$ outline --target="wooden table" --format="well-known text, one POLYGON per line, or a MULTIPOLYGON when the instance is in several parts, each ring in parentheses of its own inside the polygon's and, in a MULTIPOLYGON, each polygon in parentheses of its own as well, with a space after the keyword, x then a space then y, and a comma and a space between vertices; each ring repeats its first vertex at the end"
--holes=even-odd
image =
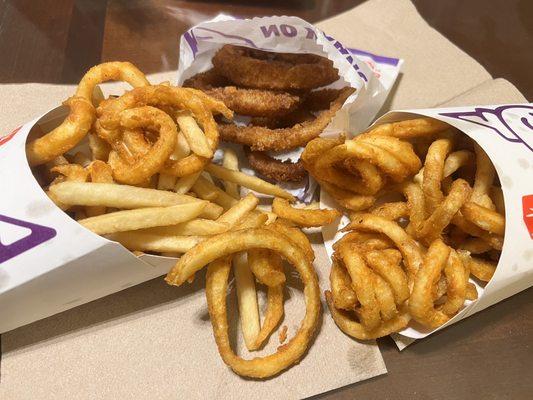
MULTIPOLYGON (((312 23, 356 6, 360 0, 254 1, 148 1, 124 0, 93 1, 87 0, 5 0, 0 3, 0 83, 25 82, 75 83, 89 67, 102 61, 126 59, 132 61, 147 73, 175 69, 178 61, 178 38, 188 27, 222 12, 238 16, 285 14, 301 16, 312 23)), ((409 399, 413 398, 430 399, 524 399, 533 397, 533 289, 529 289, 493 307, 400 352, 389 338, 378 340, 389 374, 318 396, 330 399, 409 399)), ((506 78, 516 85, 528 99, 533 99, 533 80, 530 75, 533 64, 533 2, 525 0, 492 1, 482 0, 452 0, 436 2, 431 0, 414 0, 418 10, 430 24, 479 61, 493 76, 506 78)))

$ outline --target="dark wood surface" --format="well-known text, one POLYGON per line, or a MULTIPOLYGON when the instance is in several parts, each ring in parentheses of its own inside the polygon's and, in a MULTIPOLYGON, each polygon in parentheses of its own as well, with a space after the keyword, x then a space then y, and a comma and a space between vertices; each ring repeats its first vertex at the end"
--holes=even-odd
MULTIPOLYGON (((222 12, 238 16, 285 14, 296 15, 315 22, 351 8, 362 2, 358 0, 258 1, 226 1, 114 0, 102 1, 80 0, 0 0, 0 83, 23 82, 75 83, 87 68, 102 61, 124 59, 132 61, 147 73, 175 69, 178 61, 178 38, 188 27, 222 12)), ((379 340, 389 374, 318 396, 330 399, 528 399, 533 398, 533 289, 529 289, 408 348, 399 353, 390 339, 379 340)), ((533 80, 530 75, 533 64, 533 0, 413 0, 419 11, 430 24, 476 59, 494 76, 509 79, 529 99, 533 99, 533 80)))

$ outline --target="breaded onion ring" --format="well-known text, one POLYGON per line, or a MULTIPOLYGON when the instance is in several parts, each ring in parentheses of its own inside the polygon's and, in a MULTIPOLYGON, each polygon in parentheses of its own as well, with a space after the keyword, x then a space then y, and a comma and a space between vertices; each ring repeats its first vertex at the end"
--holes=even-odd
POLYGON ((150 84, 142 72, 130 62, 106 62, 93 67, 84 75, 79 84, 75 95, 86 99, 92 101, 93 92, 96 85, 108 81, 123 81, 128 83, 133 87, 149 86, 150 84))
POLYGON ((300 101, 300 97, 284 92, 277 92, 254 89, 243 89, 232 86, 215 88, 204 91, 206 94, 215 98, 223 102, 229 108, 236 113, 256 117, 278 117, 289 113, 297 107, 300 101))
POLYGON ((182 87, 188 87, 197 89, 202 90, 206 90, 210 89, 214 87, 221 87, 226 86, 231 84, 229 80, 216 72, 215 69, 211 69, 204 72, 198 73, 187 79, 183 83, 182 87))
POLYGON ((339 96, 342 89, 333 89, 330 88, 326 89, 322 89, 310 92, 306 95, 304 100, 302 104, 302 107, 310 111, 318 111, 323 110, 329 107, 330 103, 332 102, 339 96))
POLYGON ((277 151, 293 149, 304 145, 321 134, 330 122, 336 113, 342 106, 344 102, 354 90, 353 88, 344 88, 339 96, 330 106, 328 110, 323 111, 313 120, 297 124, 290 128, 278 129, 271 129, 255 126, 249 126, 243 127, 232 124, 219 124, 219 130, 222 140, 247 145, 253 150, 265 151, 270 150, 277 151))
POLYGON ((297 89, 311 89, 330 84, 338 79, 338 73, 329 59, 311 54, 299 54, 273 53, 229 45, 224 45, 215 55, 212 60, 216 71, 238 85, 251 88, 280 90, 297 89))
POLYGON ((301 161, 299 160, 293 163, 289 160, 283 161, 275 159, 263 152, 255 151, 251 151, 249 148, 245 147, 245 153, 251 168, 268 178, 280 182, 288 182, 286 181, 298 182, 305 178, 306 172, 301 161))
POLYGON ((253 117, 278 117, 289 113, 295 109, 300 102, 300 97, 296 95, 284 92, 253 89, 246 89, 228 85, 227 80, 219 75, 214 70, 210 70, 203 73, 198 74, 186 80, 182 86, 189 87, 201 90, 210 96, 221 101, 229 108, 236 113, 253 117))

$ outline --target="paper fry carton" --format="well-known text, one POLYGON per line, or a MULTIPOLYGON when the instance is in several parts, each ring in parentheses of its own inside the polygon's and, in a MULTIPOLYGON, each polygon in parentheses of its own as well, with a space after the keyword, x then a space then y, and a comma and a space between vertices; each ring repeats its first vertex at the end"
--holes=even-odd
MULTIPOLYGON (((533 104, 507 104, 503 105, 392 111, 377 120, 372 126, 425 116, 441 120, 455 127, 476 141, 484 150, 493 162, 502 187, 505 203, 505 215, 506 221, 504 245, 496 271, 492 279, 483 288, 475 282, 478 290, 478 299, 472 302, 467 301, 464 307, 457 315, 442 326, 432 331, 408 328, 399 333, 410 338, 422 338, 490 306, 533 285, 533 104)), ((337 230, 346 224, 346 219, 337 227, 327 227, 322 231, 329 257, 333 253, 332 245, 343 235, 337 230)), ((323 191, 321 201, 326 205, 331 205, 335 202, 323 191)))
POLYGON ((60 107, 26 124, 0 139, 0 332, 4 332, 151 279, 166 273, 175 260, 151 255, 137 257, 121 245, 94 234, 77 223, 54 204, 40 187, 33 175, 26 160, 25 149, 26 138, 32 130, 39 129, 46 132, 59 124, 67 112, 64 107, 60 107))

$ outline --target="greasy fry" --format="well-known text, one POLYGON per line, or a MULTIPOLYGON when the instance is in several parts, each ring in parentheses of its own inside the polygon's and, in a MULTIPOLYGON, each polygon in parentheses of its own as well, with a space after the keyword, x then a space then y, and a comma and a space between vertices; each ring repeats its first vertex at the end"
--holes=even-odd
POLYGON ((275 185, 271 184, 256 177, 237 171, 233 171, 223 167, 214 164, 210 164, 205 167, 207 172, 216 177, 223 180, 235 183, 261 193, 273 195, 290 200, 294 200, 293 196, 284 190, 275 185))
POLYGON ((256 340, 260 330, 259 314, 254 276, 250 270, 246 257, 246 253, 241 252, 234 255, 233 259, 234 271, 240 321, 246 347, 251 351, 256 349, 256 340))
MULTIPOLYGON (((222 166, 227 169, 237 171, 239 170, 238 159, 236 153, 231 149, 227 148, 224 151, 223 162, 222 166)), ((235 182, 223 181, 224 186, 227 193, 231 196, 236 198, 240 198, 240 191, 238 186, 235 182)))
POLYGON ((77 221, 82 225, 93 232, 101 235, 118 232, 134 230, 159 226, 172 225, 193 219, 199 215, 205 207, 206 203, 195 202, 168 207, 155 207, 133 210, 119 211, 77 221))

